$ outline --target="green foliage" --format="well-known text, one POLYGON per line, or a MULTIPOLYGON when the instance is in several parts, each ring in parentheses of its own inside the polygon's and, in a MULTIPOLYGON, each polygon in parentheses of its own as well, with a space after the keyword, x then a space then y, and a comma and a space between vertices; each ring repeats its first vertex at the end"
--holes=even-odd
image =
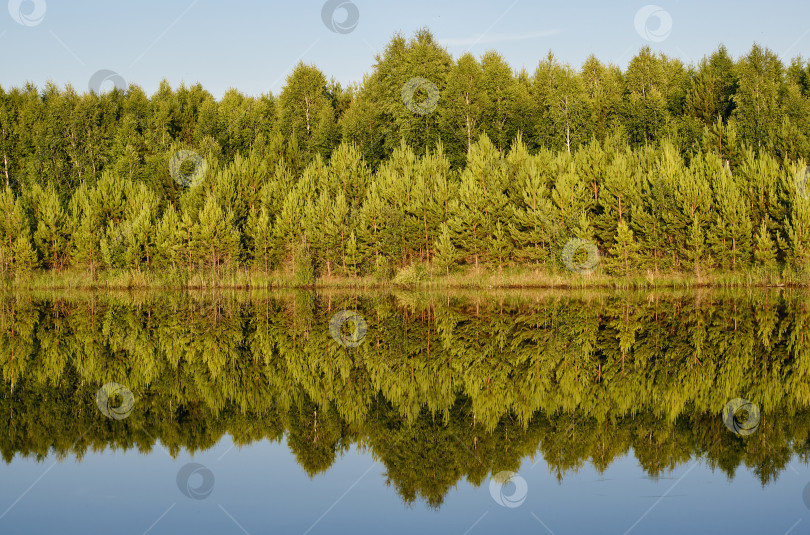
POLYGON ((558 150, 565 149, 568 153, 582 144, 590 137, 591 113, 590 101, 588 100, 584 81, 574 69, 567 65, 560 65, 551 53, 545 60, 541 61, 534 75, 531 92, 539 111, 533 145, 552 147, 558 150))
POLYGON ((155 265, 158 267, 176 266, 183 261, 182 251, 183 243, 180 231, 181 222, 175 207, 170 205, 161 218, 157 225, 155 236, 155 265))
POLYGON ((315 66, 298 63, 278 96, 247 97, 231 89, 218 101, 199 85, 172 87, 165 80, 151 97, 136 86, 100 95, 54 86, 0 89, 0 222, 0 273, 33 268, 88 270, 95 279, 98 269, 115 268, 137 273, 169 267, 180 269, 250 269, 267 273, 302 263, 302 277, 375 275, 386 280, 410 264, 432 265, 447 274, 453 266, 530 266, 550 273, 560 268, 562 247, 574 237, 592 241, 616 274, 649 269, 657 273, 740 271, 763 265, 776 272, 801 272, 810 267, 809 187, 796 185, 810 158, 810 66, 798 57, 785 66, 775 53, 755 44, 743 58, 733 59, 722 45, 693 68, 645 46, 622 69, 591 56, 579 67, 563 64, 549 53, 532 72, 514 72, 497 52, 453 58, 426 28, 408 38, 395 34, 360 85, 343 88, 315 66), (180 148, 198 153, 209 169, 199 186, 186 189, 173 180, 167 163, 180 148), (430 98, 436 109, 412 108, 430 98), (417 93, 402 96, 412 84, 417 93))
POLYGON ((191 249, 193 262, 209 267, 218 268, 225 264, 235 263, 240 255, 240 234, 233 226, 233 212, 225 212, 214 197, 207 197, 203 210, 199 213, 199 220, 192 229, 191 249))
POLYGON ((433 258, 434 264, 438 269, 443 271, 449 275, 451 267, 455 265, 457 260, 457 252, 452 240, 449 228, 446 224, 442 224, 440 233, 434 245, 435 254, 433 258))
POLYGON ((490 242, 495 231, 498 218, 506 206, 507 200, 504 190, 507 182, 506 169, 502 155, 485 135, 472 149, 467 166, 461 176, 457 200, 452 209, 449 224, 454 236, 454 240, 462 254, 473 258, 477 267, 482 256, 486 258, 491 250, 490 242))
POLYGON ((294 283, 298 286, 308 286, 314 283, 315 277, 314 266, 312 256, 307 242, 303 240, 293 245, 292 254, 292 261, 293 277, 294 283))
POLYGON ((399 270, 393 280, 394 284, 405 285, 417 284, 429 280, 429 271, 425 264, 421 263, 415 263, 406 266, 399 270))
POLYGON ((38 264, 36 252, 31 243, 30 237, 26 231, 16 238, 11 249, 12 262, 12 266, 15 271, 24 273, 32 271, 38 264))
POLYGON ((69 220, 63 208, 59 196, 54 187, 50 186, 45 189, 35 186, 33 190, 33 195, 35 210, 36 229, 33 238, 44 264, 51 269, 58 269, 64 267, 68 253, 72 231, 69 220))
POLYGON ((696 274, 700 275, 703 265, 710 263, 705 260, 706 251, 704 230, 696 214, 689 227, 689 232, 687 240, 687 248, 686 255, 687 265, 691 266, 696 274))
POLYGON ((774 139, 780 118, 780 107, 784 92, 784 67, 776 54, 755 44, 748 55, 741 59, 736 66, 736 76, 739 85, 732 98, 735 105, 734 116, 745 137, 760 147, 774 139))
POLYGON ((249 254, 249 260, 255 266, 260 267, 265 274, 269 272, 272 262, 272 252, 273 234, 271 221, 269 211, 266 207, 262 207, 258 212, 255 209, 251 211, 246 224, 245 233, 245 237, 249 254))
POLYGON ((776 248, 774 240, 771 237, 765 222, 763 222, 757 231, 754 252, 755 261, 768 272, 772 272, 776 266, 776 248))
POLYGON ((279 127, 286 138, 294 137, 297 141, 298 146, 308 156, 320 155, 326 158, 333 147, 336 133, 335 112, 332 102, 334 95, 329 94, 324 74, 314 66, 299 63, 290 76, 279 98, 279 127))
POLYGON ((612 264, 609 271, 627 276, 638 268, 639 259, 638 256, 639 246, 634 239, 633 232, 629 227, 625 220, 621 220, 618 225, 614 246, 610 250, 612 257, 612 264))

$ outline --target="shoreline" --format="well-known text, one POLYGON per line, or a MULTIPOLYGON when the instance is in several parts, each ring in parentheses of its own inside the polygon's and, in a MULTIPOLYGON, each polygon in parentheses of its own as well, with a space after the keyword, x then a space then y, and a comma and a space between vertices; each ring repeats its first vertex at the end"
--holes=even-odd
POLYGON ((159 271, 118 270, 97 272, 95 278, 84 270, 43 271, 5 277, 0 284, 3 291, 26 290, 90 290, 97 291, 146 290, 294 290, 360 289, 365 290, 506 290, 586 290, 708 289, 753 288, 804 289, 810 287, 810 279, 797 273, 776 274, 753 270, 726 273, 714 272, 699 275, 677 272, 656 274, 652 272, 627 276, 608 275, 599 273, 584 275, 568 272, 552 273, 525 267, 509 267, 501 270, 469 267, 446 275, 435 275, 426 269, 417 276, 400 273, 391 279, 385 280, 375 276, 324 276, 306 284, 297 284, 294 274, 279 271, 267 273, 249 270, 207 271, 191 271, 178 269, 159 271))

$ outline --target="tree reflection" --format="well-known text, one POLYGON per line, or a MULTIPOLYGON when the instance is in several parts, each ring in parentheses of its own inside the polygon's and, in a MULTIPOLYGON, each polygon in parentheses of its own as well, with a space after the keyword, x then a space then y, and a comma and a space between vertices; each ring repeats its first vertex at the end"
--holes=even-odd
POLYGON ((719 292, 584 295, 541 293, 479 295, 381 294, 363 295, 294 293, 230 295, 118 295, 7 296, 0 305, 0 364, 2 376, 0 451, 7 463, 17 454, 41 459, 53 451, 64 458, 112 447, 150 452, 158 440, 173 454, 212 448, 227 432, 239 446, 262 440, 285 441, 310 477, 328 470, 353 443, 369 451, 386 466, 388 480, 406 503, 421 501, 438 508, 449 490, 463 479, 480 486, 492 472, 514 470, 540 455, 558 479, 588 463, 602 472, 615 460, 631 452, 652 479, 698 457, 732 477, 738 469, 752 470, 764 485, 775 480, 794 456, 806 463, 810 454, 810 344, 807 295, 796 292, 749 293, 719 292), (740 396, 759 405, 763 420, 754 434, 741 438, 727 430, 720 416, 725 403, 740 396), (124 384, 135 394, 135 409, 126 420, 109 420, 96 408, 96 391, 109 381, 124 384), (344 348, 330 336, 329 321, 338 310, 358 310, 370 327, 360 347, 344 348))

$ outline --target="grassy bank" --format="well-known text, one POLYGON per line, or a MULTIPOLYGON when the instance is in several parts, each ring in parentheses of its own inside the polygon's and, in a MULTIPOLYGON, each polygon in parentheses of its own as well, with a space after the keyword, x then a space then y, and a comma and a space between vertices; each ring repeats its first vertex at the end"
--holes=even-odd
POLYGON ((610 275, 598 272, 586 275, 566 271, 554 273, 525 267, 514 267, 495 269, 470 267, 453 271, 449 274, 437 273, 426 266, 417 264, 403 269, 391 279, 383 279, 373 276, 349 277, 341 276, 319 277, 307 284, 297 283, 293 274, 281 271, 267 273, 251 270, 188 271, 179 269, 154 271, 124 270, 99 271, 94 275, 82 270, 42 271, 6 276, 1 284, 6 289, 55 290, 86 289, 103 290, 150 289, 208 289, 351 288, 359 289, 400 288, 438 289, 449 288, 492 289, 549 288, 568 289, 601 288, 617 289, 735 287, 766 287, 771 286, 806 287, 810 278, 809 274, 786 272, 779 274, 760 271, 714 272, 701 274, 669 272, 656 273, 651 271, 627 276, 610 275))

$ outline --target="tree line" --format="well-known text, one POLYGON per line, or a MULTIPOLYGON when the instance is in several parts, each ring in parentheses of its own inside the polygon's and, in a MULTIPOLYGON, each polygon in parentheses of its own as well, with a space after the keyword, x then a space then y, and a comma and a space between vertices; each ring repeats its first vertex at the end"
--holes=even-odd
POLYGON ((165 82, 151 98, 135 85, 101 94, 53 86, 0 89, 0 149, 5 187, 0 196, 0 269, 5 273, 71 267, 95 274, 99 269, 248 268, 268 272, 288 267, 302 283, 320 275, 392 275, 404 267, 424 265, 448 274, 457 265, 528 265, 547 270, 563 269, 562 251, 572 239, 594 244, 602 260, 599 270, 623 275, 641 271, 788 270, 804 273, 810 259, 810 194, 806 164, 810 156, 810 63, 795 57, 787 67, 774 53, 757 45, 735 61, 723 46, 694 66, 643 47, 624 71, 591 57, 578 70, 547 55, 532 74, 513 70, 496 52, 453 59, 425 29, 410 39, 395 35, 362 83, 343 88, 313 65, 298 64, 278 96, 247 97, 232 89, 218 101, 198 85, 173 89, 165 82), (175 160, 178 153, 196 153, 197 159, 175 160), (192 185, 182 179, 200 173, 192 185))
POLYGON ((475 484, 485 483, 488 476, 503 470, 517 471, 529 456, 541 455, 560 480, 589 462, 601 471, 631 452, 651 477, 659 477, 699 456, 732 478, 738 469, 751 470, 764 485, 774 481, 794 458, 807 464, 810 436, 807 298, 799 292, 718 292, 564 296, 392 296, 315 295, 300 293, 229 297, 179 294, 83 294, 43 300, 26 295, 0 302, 0 413, 3 419, 0 452, 8 463, 18 454, 43 458, 51 452, 79 457, 106 447, 150 451, 158 440, 174 454, 212 449, 227 432, 241 444, 285 440, 304 470, 312 475, 328 470, 353 443, 369 447, 386 467, 387 475, 405 501, 424 500, 437 507, 448 491, 464 478, 475 484), (720 412, 730 399, 746 397, 761 409, 761 423, 752 436, 737 436, 724 426, 720 412), (135 394, 131 415, 121 420, 108 419, 96 406, 96 390, 110 381, 122 384, 135 394), (358 347, 343 347, 330 335, 330 318, 343 309, 357 310, 368 322, 368 332, 358 347))

